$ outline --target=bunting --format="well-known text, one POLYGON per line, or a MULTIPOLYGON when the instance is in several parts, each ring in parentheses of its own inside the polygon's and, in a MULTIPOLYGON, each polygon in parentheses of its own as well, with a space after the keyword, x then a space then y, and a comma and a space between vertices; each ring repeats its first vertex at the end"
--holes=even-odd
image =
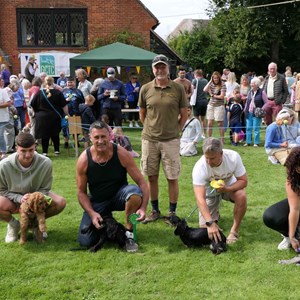
POLYGON ((119 75, 121 75, 121 66, 117 66, 117 70, 119 75))
POLYGON ((90 77, 91 66, 87 66, 86 69, 87 67, 87 72, 90 77))
POLYGON ((139 74, 140 72, 140 66, 136 66, 137 73, 139 74))

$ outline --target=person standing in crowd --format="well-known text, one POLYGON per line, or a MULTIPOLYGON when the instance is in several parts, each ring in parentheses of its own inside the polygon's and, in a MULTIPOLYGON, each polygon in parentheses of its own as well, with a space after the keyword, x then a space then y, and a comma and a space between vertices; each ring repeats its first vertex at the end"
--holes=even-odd
MULTIPOLYGON (((26 201, 31 193, 36 192, 40 192, 49 196, 52 200, 46 210, 46 218, 52 217, 62 212, 66 205, 66 200, 61 196, 50 191, 53 179, 52 172, 52 164, 50 159, 39 154, 35 151, 36 146, 34 137, 28 133, 20 132, 16 139, 16 152, 0 162, 0 220, 8 223, 7 228, 7 233, 5 239, 6 243, 14 242, 18 240, 18 234, 20 230, 20 222, 12 216, 19 213, 21 203, 26 201)), ((42 237, 46 238, 45 233, 42 237)))
POLYGON ((61 71, 60 74, 59 78, 57 80, 57 85, 61 87, 63 90, 66 87, 67 83, 67 79, 65 75, 65 72, 61 71))
POLYGON ((228 78, 228 74, 230 73, 230 69, 228 68, 224 68, 222 74, 221 78, 222 82, 226 83, 224 82, 226 82, 228 78))
POLYGON ((4 158, 6 155, 7 150, 6 143, 4 136, 4 134, 5 128, 9 122, 9 107, 13 104, 6 90, 3 89, 4 85, 4 80, 0 78, 1 83, 0 90, 0 160, 4 158))
POLYGON ((193 180, 194 192, 199 210, 199 223, 200 227, 207 227, 209 238, 216 241, 221 239, 219 232, 220 228, 218 224, 220 217, 219 208, 222 199, 227 200, 234 203, 233 220, 233 224, 227 239, 227 243, 234 243, 238 241, 239 235, 238 235, 240 226, 247 209, 247 198, 245 190, 248 182, 246 170, 239 154, 233 150, 223 149, 222 144, 220 140, 212 137, 205 140, 203 146, 203 155, 196 163, 193 169, 192 176, 193 180), (225 184, 221 184, 217 187, 212 187, 210 183, 214 180, 223 180, 225 184))
MULTIPOLYGON (((138 100, 140 87, 141 86, 139 82, 138 83, 138 78, 136 73, 132 73, 130 76, 130 81, 126 83, 125 90, 127 96, 127 100, 129 108, 130 109, 136 109, 137 107, 138 100)), ((137 112, 129 112, 128 116, 129 122, 129 127, 139 127, 138 121, 139 119, 139 113, 137 112), (135 124, 133 124, 133 121, 135 121, 135 124)))
MULTIPOLYGON (((67 78, 67 83, 66 87, 63 91, 63 94, 67 102, 68 108, 68 112, 70 116, 80 116, 81 114, 80 115, 79 105, 85 103, 85 101, 82 91, 76 88, 75 78, 71 77, 71 76, 67 78)), ((68 128, 62 128, 64 139, 64 147, 67 149, 69 146, 69 137, 68 128)))
POLYGON ((5 64, 1 64, 1 71, 0 76, 4 81, 4 87, 7 87, 8 86, 10 82, 10 78, 11 74, 7 65, 5 64))
POLYGON ((149 197, 149 193, 147 185, 141 173, 130 154, 127 150, 122 147, 110 142, 109 131, 106 124, 100 121, 96 121, 90 127, 90 138, 93 145, 84 151, 80 156, 77 162, 76 171, 77 193, 79 202, 84 211, 79 230, 78 241, 82 247, 90 247, 96 244, 99 240, 97 231, 101 228, 104 216, 112 216, 112 211, 125 211, 125 215, 126 241, 125 248, 127 252, 136 252, 138 249, 138 244, 134 241, 133 230, 133 226, 129 220, 129 216, 133 213, 139 214, 138 221, 144 220, 149 197), (127 173, 136 184, 128 184, 127 173))
POLYGON ((190 105, 187 110, 188 116, 188 118, 182 130, 182 133, 180 141, 180 155, 183 156, 192 156, 197 154, 197 150, 196 146, 199 141, 201 140, 202 136, 202 130, 200 122, 197 118, 192 116, 192 108, 190 105))
POLYGON ((225 113, 224 100, 226 89, 225 83, 222 82, 220 73, 215 70, 212 75, 210 80, 204 88, 204 91, 209 93, 210 97, 210 101, 209 101, 207 109, 208 131, 208 137, 212 137, 213 128, 213 124, 216 120, 219 130, 220 138, 222 143, 224 143, 224 117, 225 113))
POLYGON ((48 154, 49 143, 50 137, 53 142, 54 147, 54 151, 55 156, 60 155, 60 149, 59 134, 61 130, 61 119, 64 115, 68 115, 68 107, 67 102, 61 92, 54 88, 54 79, 48 75, 45 79, 45 89, 41 89, 33 98, 31 101, 31 106, 34 111, 36 123, 35 124, 35 139, 41 139, 42 143, 42 151, 43 155, 47 156, 48 154))
POLYGON ((99 103, 101 102, 97 100, 97 94, 100 86, 104 81, 104 79, 102 78, 96 78, 94 81, 90 93, 91 91, 91 94, 96 100, 91 108, 92 109, 95 116, 96 120, 100 120, 100 119, 102 115, 102 103, 99 103))
POLYGON ((300 217, 300 176, 300 147, 294 147, 291 151, 284 164, 287 171, 287 177, 285 187, 287 195, 287 198, 279 202, 272 205, 265 210, 263 217, 264 224, 268 227, 280 233, 283 238, 282 242, 280 242, 277 248, 280 250, 284 250, 292 248, 294 251, 299 252, 300 246, 300 217))
POLYGON ((178 73, 178 77, 173 81, 179 84, 183 85, 183 86, 185 90, 186 96, 188 102, 189 104, 189 100, 193 92, 192 82, 185 78, 186 72, 184 68, 180 67, 178 73))
POLYGON ((115 78, 115 69, 110 66, 107 70, 107 79, 100 85, 97 96, 98 101, 102 104, 103 110, 103 114, 108 115, 109 119, 109 126, 122 126, 122 106, 126 98, 125 88, 123 82, 115 78))
POLYGON ((190 67, 189 66, 188 71, 185 76, 185 78, 189 80, 191 83, 194 78, 194 74, 193 69, 194 68, 190 67))
POLYGON ((244 145, 244 147, 250 146, 252 142, 252 131, 254 131, 254 147, 258 147, 260 144, 260 129, 262 121, 262 117, 255 116, 255 108, 262 108, 267 102, 267 96, 265 92, 260 87, 260 81, 258 77, 254 77, 250 83, 251 89, 248 94, 246 102, 244 111, 246 120, 246 142, 244 145))
POLYGON ((193 113, 196 118, 198 118, 201 124, 202 128, 202 138, 206 138, 205 137, 207 133, 206 128, 206 116, 208 101, 207 96, 208 96, 207 92, 204 91, 204 87, 207 85, 208 81, 204 77, 204 73, 202 69, 196 69, 194 72, 195 77, 192 82, 193 88, 195 93, 196 90, 196 102, 194 106, 193 107, 193 113))
POLYGON ((32 82, 33 79, 35 75, 37 68, 38 70, 38 65, 34 56, 30 56, 32 57, 29 57, 27 65, 26 65, 24 73, 25 73, 25 78, 32 82))
POLYGON ((268 100, 264 108, 266 112, 265 121, 267 126, 271 124, 273 120, 273 116, 275 119, 277 115, 282 108, 282 105, 285 103, 288 96, 288 87, 285 79, 283 75, 279 74, 277 71, 277 63, 271 62, 268 67, 268 74, 265 79, 263 90, 267 93, 268 100))
POLYGON ((26 117, 26 113, 27 107, 26 105, 24 93, 22 85, 20 84, 17 76, 15 75, 12 76, 16 76, 13 79, 17 80, 18 84, 19 85, 18 90, 13 93, 14 105, 14 106, 17 110, 17 113, 19 117, 20 123, 20 128, 18 129, 22 130, 25 125, 26 117))
POLYGON ((81 90, 81 91, 84 97, 90 94, 92 86, 91 82, 87 80, 88 76, 88 73, 83 69, 77 69, 75 72, 78 81, 79 81, 77 89, 81 90))
POLYGON ((179 132, 183 127, 187 119, 187 104, 185 92, 183 86, 176 83, 169 79, 170 72, 168 58, 163 55, 156 55, 152 62, 152 69, 155 79, 141 87, 140 95, 138 104, 140 108, 140 119, 143 124, 142 139, 142 150, 141 167, 143 175, 148 177, 152 210, 151 214, 145 218, 145 222, 149 222, 154 221, 160 218, 159 202, 158 197, 159 193, 158 180, 161 161, 168 182, 169 202, 169 215, 175 214, 176 210, 179 193, 178 179, 180 174, 180 145, 179 132))

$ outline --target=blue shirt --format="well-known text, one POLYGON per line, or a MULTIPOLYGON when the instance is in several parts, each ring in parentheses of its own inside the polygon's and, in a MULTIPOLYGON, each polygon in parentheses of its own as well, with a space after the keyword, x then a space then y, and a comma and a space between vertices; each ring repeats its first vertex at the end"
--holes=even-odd
POLYGON ((97 97, 97 98, 101 103, 102 101, 102 107, 108 109, 121 109, 122 107, 122 103, 125 101, 126 97, 125 89, 124 85, 120 80, 116 79, 112 80, 114 81, 109 81, 107 78, 100 86, 98 90, 97 97), (111 99, 109 95, 105 97, 104 92, 107 90, 117 90, 116 96, 118 96, 118 100, 114 101, 116 100, 111 99))
POLYGON ((68 104, 69 115, 71 116, 75 115, 78 116, 80 115, 79 106, 80 104, 85 102, 84 97, 82 93, 79 89, 73 88, 69 88, 71 89, 65 89, 63 90, 63 94, 68 104), (68 99, 72 98, 71 99, 71 100, 68 99))
POLYGON ((265 148, 269 149, 274 148, 280 148, 280 143, 281 145, 284 141, 284 137, 283 132, 281 126, 277 125, 275 121, 268 126, 266 130, 265 143, 265 148))
POLYGON ((13 93, 14 103, 14 107, 23 107, 23 104, 25 100, 24 95, 23 89, 21 85, 17 91, 13 93))

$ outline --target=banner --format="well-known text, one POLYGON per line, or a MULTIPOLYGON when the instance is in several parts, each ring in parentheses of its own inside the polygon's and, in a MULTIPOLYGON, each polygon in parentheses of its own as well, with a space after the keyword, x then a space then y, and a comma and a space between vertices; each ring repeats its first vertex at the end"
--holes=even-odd
POLYGON ((39 67, 34 75, 38 75, 42 72, 46 72, 48 76, 59 77, 60 72, 64 71, 66 76, 70 76, 70 58, 79 55, 79 53, 74 53, 55 51, 46 51, 48 52, 30 53, 23 53, 19 54, 21 66, 21 72, 24 76, 24 71, 26 66, 28 62, 29 57, 34 56, 39 67))

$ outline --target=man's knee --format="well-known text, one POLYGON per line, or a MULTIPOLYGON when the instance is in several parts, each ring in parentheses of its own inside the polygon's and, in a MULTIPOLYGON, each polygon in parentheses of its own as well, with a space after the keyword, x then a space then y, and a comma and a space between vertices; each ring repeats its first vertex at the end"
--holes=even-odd
POLYGON ((132 205, 136 207, 140 207, 142 203, 142 197, 139 195, 133 194, 135 195, 132 195, 128 198, 127 203, 131 203, 129 204, 132 205))

